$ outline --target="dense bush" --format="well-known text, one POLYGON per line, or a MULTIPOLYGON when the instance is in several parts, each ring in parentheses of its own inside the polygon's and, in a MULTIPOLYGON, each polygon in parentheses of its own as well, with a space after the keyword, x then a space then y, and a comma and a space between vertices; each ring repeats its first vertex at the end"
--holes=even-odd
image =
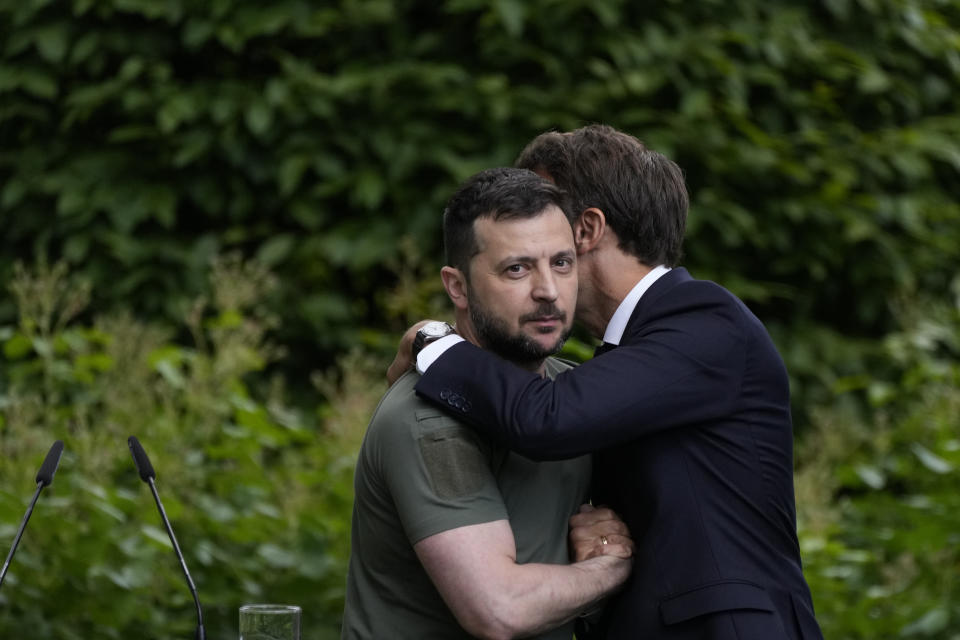
MULTIPOLYGON (((383 360, 410 319, 445 313, 438 283, 439 211, 458 182, 481 167, 510 163, 526 141, 543 130, 603 121, 633 133, 681 163, 693 195, 685 262, 696 276, 716 279, 743 297, 768 325, 790 368, 800 434, 798 500, 807 570, 827 638, 957 637, 957 397, 960 332, 955 287, 960 250, 960 7, 958 0, 818 0, 813 2, 565 0, 339 0, 325 3, 153 0, 0 1, 0 282, 12 284, 0 307, 0 539, 13 537, 43 453, 55 437, 68 442, 55 485, 43 497, 0 598, 0 635, 60 638, 186 637, 192 626, 191 603, 148 493, 134 473, 124 439, 138 434, 158 467, 159 484, 208 612, 211 639, 233 637, 240 602, 265 599, 303 603, 308 637, 336 636, 346 559, 353 455, 382 383, 383 360)), ((591 347, 575 340, 568 353, 585 359, 591 347)))
POLYGON ((296 0, 269 3, 114 0, 37 1, 0 7, 0 30, 7 34, 0 60, 0 186, 0 279, 9 274, 13 259, 38 254, 65 259, 96 283, 94 309, 131 307, 137 312, 179 317, 181 305, 200 291, 209 257, 234 248, 259 259, 278 272, 282 342, 295 347, 282 366, 301 375, 351 343, 393 344, 381 336, 406 322, 377 293, 396 285, 404 235, 414 239, 416 266, 437 264, 440 207, 457 182, 481 167, 509 163, 526 141, 544 129, 601 120, 632 132, 681 162, 693 194, 687 262, 697 276, 718 279, 745 298, 769 322, 790 363, 798 397, 823 400, 837 370, 845 375, 875 368, 869 341, 892 329, 889 302, 900 295, 943 292, 960 257, 960 66, 960 5, 954 0, 839 0, 770 4, 754 0, 640 3, 617 0, 446 0, 349 0, 319 4, 296 0))
MULTIPOLYGON (((256 394, 244 380, 277 353, 262 337, 271 320, 259 301, 271 279, 261 269, 232 260, 215 263, 209 306, 199 300, 187 322, 195 346, 176 346, 167 341, 170 331, 122 316, 101 319, 89 326, 70 319, 81 310, 87 289, 70 281, 61 266, 19 272, 11 287, 21 311, 19 326, 1 330, 0 403, 0 539, 12 539, 44 450, 56 436, 67 441, 67 452, 54 484, 42 498, 0 598, 0 635, 16 637, 27 627, 43 638, 189 637, 194 622, 192 604, 149 494, 136 475, 123 440, 132 433, 143 439, 158 472, 158 484, 204 602, 210 639, 236 638, 236 609, 243 602, 269 600, 303 605, 307 638, 337 638, 348 549, 352 466, 362 431, 383 388, 383 362, 352 353, 336 371, 314 378, 317 389, 335 401, 314 414, 285 404, 281 379, 256 394)), ((960 400, 960 282, 956 280, 954 302, 927 303, 903 310, 901 328, 882 343, 896 376, 849 382, 847 394, 862 394, 875 411, 867 422, 841 401, 818 408, 800 451, 797 484, 801 545, 818 615, 827 638, 866 640, 909 636, 953 640, 960 609, 955 587, 960 568, 960 504, 956 490, 960 459, 957 418, 960 400)))
POLYGON ((960 456, 960 279, 954 280, 950 302, 942 301, 903 311, 903 328, 886 339, 884 349, 900 371, 898 378, 871 380, 866 391, 876 409, 867 423, 835 406, 818 410, 814 431, 805 438, 797 480, 801 538, 807 575, 827 638, 885 638, 906 637, 955 639, 960 622, 960 598, 957 593, 960 570, 960 496, 957 492, 960 456))
MULTIPOLYGON (((148 488, 139 483, 125 440, 135 434, 143 442, 158 474, 157 485, 200 593, 210 639, 236 639, 237 607, 246 602, 278 601, 303 605, 308 638, 337 637, 348 551, 353 459, 371 402, 386 384, 369 384, 371 364, 352 355, 344 379, 319 376, 315 383, 332 397, 347 394, 320 414, 286 405, 280 381, 256 394, 244 381, 278 353, 263 337, 272 320, 260 302, 270 279, 264 271, 231 258, 214 263, 208 301, 198 300, 186 322, 196 342, 190 347, 171 344, 167 327, 141 323, 126 315, 106 317, 89 325, 70 321, 82 309, 86 288, 71 283, 61 265, 34 272, 19 270, 11 288, 20 310, 19 326, 3 330, 0 375, 0 540, 12 540, 44 451, 57 437, 66 441, 66 453, 54 483, 41 498, 0 595, 0 636, 71 639, 192 637, 195 620, 193 604, 148 488)), ((384 364, 373 366, 378 378, 384 364)))

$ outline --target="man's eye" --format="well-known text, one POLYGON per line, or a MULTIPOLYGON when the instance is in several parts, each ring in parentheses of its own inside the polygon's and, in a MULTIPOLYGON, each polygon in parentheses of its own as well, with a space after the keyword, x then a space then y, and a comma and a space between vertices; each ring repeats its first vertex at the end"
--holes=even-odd
POLYGON ((556 267, 563 268, 568 268, 573 266, 573 261, 568 258, 560 258, 554 262, 556 267))
POLYGON ((512 274, 518 274, 523 273, 525 267, 521 264, 513 264, 505 268, 505 272, 512 274))

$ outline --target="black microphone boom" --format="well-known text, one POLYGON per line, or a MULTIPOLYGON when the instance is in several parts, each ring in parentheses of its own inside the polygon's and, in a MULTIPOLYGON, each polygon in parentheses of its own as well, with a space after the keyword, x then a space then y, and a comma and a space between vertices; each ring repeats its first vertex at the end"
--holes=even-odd
POLYGON ((135 436, 129 436, 128 443, 135 465, 142 480, 149 485, 156 503, 164 525, 173 546, 196 606, 198 623, 196 631, 195 640, 205 640, 205 632, 203 624, 201 606, 196 588, 188 570, 186 563, 175 536, 171 525, 161 501, 155 485, 156 474, 144 449, 135 436))
POLYGON ((28 507, 7 557, 0 572, 0 585, 2 585, 10 564, 42 489, 52 483, 53 477, 58 467, 64 448, 64 441, 58 440, 53 443, 36 475, 36 490, 28 507))
POLYGON ((156 478, 156 475, 152 465, 144 449, 135 436, 130 436, 128 443, 134 462, 136 468, 142 480, 147 483, 156 478))
POLYGON ((60 439, 53 443, 36 476, 36 482, 44 487, 48 486, 52 483, 53 477, 58 468, 64 448, 64 444, 60 439))

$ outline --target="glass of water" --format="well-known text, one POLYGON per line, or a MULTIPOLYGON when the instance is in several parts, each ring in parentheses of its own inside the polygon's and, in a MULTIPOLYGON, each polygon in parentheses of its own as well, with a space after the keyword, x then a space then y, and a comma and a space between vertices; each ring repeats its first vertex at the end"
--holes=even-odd
POLYGON ((262 604, 248 604, 240 607, 239 618, 240 640, 300 640, 301 614, 301 607, 290 605, 262 604))

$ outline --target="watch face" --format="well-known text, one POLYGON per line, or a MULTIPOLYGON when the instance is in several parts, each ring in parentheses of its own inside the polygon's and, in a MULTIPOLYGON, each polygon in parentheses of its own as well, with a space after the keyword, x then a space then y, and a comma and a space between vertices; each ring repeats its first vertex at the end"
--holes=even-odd
POLYGON ((423 326, 420 330, 425 336, 440 338, 452 332, 450 326, 444 322, 432 322, 423 326))

